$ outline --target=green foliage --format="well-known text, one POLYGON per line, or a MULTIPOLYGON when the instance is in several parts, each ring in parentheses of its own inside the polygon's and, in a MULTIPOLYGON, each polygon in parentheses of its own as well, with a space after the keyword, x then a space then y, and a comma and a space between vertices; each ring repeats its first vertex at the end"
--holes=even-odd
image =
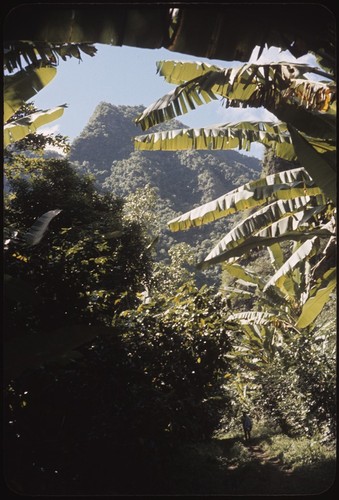
POLYGON ((19 485, 23 492, 68 494, 73 493, 109 493, 151 491, 159 485, 153 471, 158 471, 160 483, 167 476, 159 464, 171 463, 173 452, 184 443, 210 436, 218 425, 221 415, 230 411, 230 401, 224 374, 231 369, 227 354, 231 345, 231 325, 224 322, 225 302, 210 289, 198 290, 191 286, 183 286, 175 295, 162 297, 136 309, 126 310, 117 317, 111 333, 93 339, 67 356, 63 363, 58 358, 42 368, 25 373, 10 383, 6 392, 6 479, 19 485))
POLYGON ((108 195, 97 194, 90 178, 79 177, 66 160, 40 160, 41 169, 33 177, 13 179, 10 183, 12 190, 6 199, 5 225, 19 229, 27 227, 35 217, 52 207, 58 206, 62 211, 51 224, 51 231, 36 249, 22 248, 19 253, 14 251, 7 252, 5 265, 6 273, 30 284, 44 300, 44 306, 34 309, 27 304, 9 304, 11 322, 7 327, 11 332, 13 328, 19 331, 31 328, 44 331, 59 326, 100 321, 110 324, 113 311, 120 307, 114 302, 126 291, 126 296, 120 305, 132 303, 136 300, 136 293, 143 289, 142 283, 147 282, 150 266, 149 255, 144 250, 147 242, 138 223, 123 220, 122 211, 123 201, 108 195), (31 321, 25 320, 24 309, 31 321))
POLYGON ((335 454, 334 449, 321 443, 322 438, 319 434, 311 438, 304 436, 296 439, 292 439, 286 436, 280 434, 270 438, 269 442, 265 444, 264 449, 272 456, 280 456, 285 466, 292 470, 304 467, 313 468, 319 464, 329 462, 335 460, 335 454))
MULTIPOLYGON (((229 189, 258 177, 261 167, 259 160, 241 155, 236 152, 209 152, 187 151, 174 153, 168 152, 133 152, 132 138, 135 134, 134 118, 144 108, 139 106, 117 106, 107 103, 100 103, 82 132, 72 143, 70 158, 79 172, 85 172, 94 175, 98 189, 134 200, 131 207, 133 215, 140 217, 140 210, 151 225, 153 234, 161 230, 157 250, 156 259, 170 263, 168 252, 171 247, 179 242, 190 245, 198 240, 197 260, 201 257, 212 241, 218 240, 224 230, 224 224, 217 224, 212 228, 205 228, 185 234, 170 234, 166 228, 168 220, 176 216, 179 211, 184 211, 212 197, 222 195, 225 189, 229 189), (153 216, 139 204, 138 213, 135 209, 138 205, 137 194, 143 192, 145 197, 148 189, 152 190, 153 201, 142 198, 154 211, 153 216), (157 200, 153 199, 156 193, 157 200)), ((219 279, 217 270, 209 270, 198 274, 199 283, 217 283, 219 279)), ((170 122, 160 127, 165 130, 173 126, 184 126, 178 122, 170 122)))
POLYGON ((81 60, 81 54, 82 52, 93 57, 97 50, 93 45, 85 43, 81 44, 69 43, 55 44, 44 42, 22 41, 17 41, 15 42, 10 42, 5 44, 4 64, 5 69, 11 73, 16 70, 23 70, 23 62, 25 61, 26 65, 32 65, 38 67, 42 65, 57 65, 60 58, 65 61, 69 58, 74 57, 81 60))
POLYGON ((154 394, 149 400, 156 406, 158 412, 163 411, 152 425, 155 433, 155 425, 161 426, 161 432, 168 432, 174 436, 193 439, 203 435, 211 435, 223 413, 227 412, 228 396, 224 386, 224 375, 230 368, 226 355, 230 348, 229 332, 236 327, 224 321, 225 302, 210 289, 204 288, 198 291, 192 285, 186 284, 177 290, 175 295, 163 295, 147 304, 140 305, 138 309, 123 312, 120 319, 116 324, 122 331, 126 342, 131 350, 131 357, 136 348, 143 365, 143 378, 152 382, 154 394))
POLYGON ((263 408, 264 413, 271 422, 275 422, 286 434, 299 436, 304 434, 311 436, 320 431, 325 439, 336 435, 335 380, 335 332, 326 331, 317 331, 292 338, 281 347, 277 356, 258 375, 255 380, 259 386, 254 393, 255 405, 259 408, 263 408))

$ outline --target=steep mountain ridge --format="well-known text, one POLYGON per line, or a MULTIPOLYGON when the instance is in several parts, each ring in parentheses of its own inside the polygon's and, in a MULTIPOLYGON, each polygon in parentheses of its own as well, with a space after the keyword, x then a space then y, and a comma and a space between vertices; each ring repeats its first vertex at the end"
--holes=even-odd
MULTIPOLYGON (((134 122, 135 117, 143 111, 144 106, 117 106, 102 101, 95 109, 88 123, 72 144, 69 159, 81 169, 94 173, 100 186, 110 190, 119 195, 125 196, 137 188, 148 184, 158 187, 160 198, 171 200, 172 209, 177 211, 188 210, 192 207, 211 200, 234 188, 234 187, 259 176, 262 168, 259 159, 246 156, 234 151, 139 152, 134 150, 133 138, 141 133, 134 122)), ((152 129, 153 131, 186 127, 181 122, 173 120, 152 129)))
MULTIPOLYGON (((141 133, 133 120, 144 110, 144 106, 118 106, 102 101, 95 109, 88 123, 72 144, 69 158, 80 172, 94 173, 99 190, 109 191, 119 196, 126 196, 147 185, 157 188, 159 199, 157 213, 162 227, 166 228, 168 220, 195 207, 212 200, 248 181, 259 177, 262 170, 262 164, 257 158, 246 156, 234 151, 182 151, 174 152, 166 151, 142 152, 134 150, 133 138, 141 133)), ((228 218, 186 232, 172 233, 166 231, 162 239, 162 255, 173 243, 185 241, 195 247, 198 260, 203 257, 208 249, 220 239, 228 228, 229 222, 228 218)), ((150 131, 187 128, 176 119, 156 127, 150 131)))

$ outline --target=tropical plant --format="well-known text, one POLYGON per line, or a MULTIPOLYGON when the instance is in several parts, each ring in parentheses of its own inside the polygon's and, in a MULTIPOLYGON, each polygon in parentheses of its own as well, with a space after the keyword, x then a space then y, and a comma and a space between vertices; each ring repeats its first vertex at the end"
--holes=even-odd
POLYGON ((81 60, 81 51, 91 56, 95 54, 96 48, 89 44, 70 44, 66 43, 60 44, 42 43, 30 41, 13 41, 5 44, 4 51, 4 142, 5 146, 20 140, 29 134, 34 133, 36 129, 61 117, 64 111, 66 104, 47 110, 41 110, 37 111, 17 120, 13 120, 13 115, 28 101, 33 97, 55 77, 59 57, 65 60, 69 57, 75 57, 81 60))
POLYGON ((48 211, 28 232, 23 230, 21 240, 17 234, 14 238, 9 235, 8 250, 5 254, 4 270, 8 278, 5 283, 6 300, 5 335, 9 342, 6 359, 6 373, 16 376, 29 367, 35 367, 59 354, 63 346, 67 353, 74 340, 73 348, 81 344, 81 327, 83 326, 83 343, 98 335, 97 330, 90 326, 98 324, 110 326, 113 312, 138 302, 137 293, 141 292, 150 272, 150 258, 140 226, 136 222, 125 221, 122 216, 123 200, 97 193, 90 178, 78 176, 66 160, 40 160, 40 169, 29 178, 15 178, 10 181, 11 191, 5 198, 5 226, 14 231, 19 231, 38 214, 52 206, 59 206, 62 212, 48 211), (52 228, 47 237, 40 240, 52 217, 55 217, 52 228), (31 245, 19 244, 20 240, 31 245), (31 339, 30 349, 26 346, 31 339), (64 327, 68 333, 62 333, 64 327))
POLYGON ((232 350, 228 355, 237 362, 238 372, 229 382, 234 391, 236 401, 253 412, 259 417, 267 418, 272 424, 279 425, 284 432, 300 435, 306 431, 310 436, 321 428, 324 436, 333 437, 336 431, 335 426, 336 415, 334 402, 335 394, 335 320, 328 311, 334 310, 333 287, 328 289, 326 299, 320 301, 322 310, 302 305, 311 303, 312 299, 307 293, 306 285, 311 261, 301 262, 280 280, 272 281, 268 288, 262 275, 267 275, 268 259, 263 259, 259 268, 257 251, 245 265, 238 259, 237 263, 224 263, 224 273, 232 275, 236 284, 225 288, 224 292, 228 298, 229 308, 235 312, 226 316, 226 320, 240 322, 240 331, 234 337, 232 350), (239 304, 243 310, 239 312, 239 304))
MULTIPOLYGON (((147 304, 141 304, 116 316, 113 328, 107 328, 108 335, 102 335, 98 326, 92 326, 98 336, 68 355, 66 364, 61 364, 60 359, 46 363, 44 367, 21 375, 10 383, 6 396, 5 429, 6 479, 16 490, 63 494, 92 492, 96 494, 117 492, 135 494, 166 491, 168 479, 167 463, 173 461, 172 454, 183 444, 209 437, 217 426, 222 415, 232 411, 224 374, 232 369, 227 353, 231 347, 231 334, 235 325, 224 321, 225 301, 208 288, 197 290, 193 285, 184 285, 172 295, 164 293, 147 304)), ((71 329, 55 332, 54 347, 58 345, 57 334, 69 335, 69 347, 73 347, 71 329)), ((43 341, 42 348, 44 354, 46 345, 43 341)), ((81 327, 77 334, 81 338, 81 327)))
MULTIPOLYGON (((201 225, 240 210, 258 207, 270 203, 262 209, 252 213, 230 231, 208 255, 201 266, 236 258, 254 248, 262 246, 269 247, 275 261, 279 266, 268 286, 281 279, 313 251, 321 236, 329 239, 325 252, 332 251, 335 237, 335 210, 333 206, 336 202, 335 167, 335 86, 331 75, 319 69, 299 64, 276 63, 268 64, 247 64, 239 68, 222 69, 214 65, 166 61, 158 63, 158 71, 170 82, 180 84, 176 89, 147 108, 136 120, 144 129, 166 120, 170 119, 211 100, 218 95, 223 97, 227 106, 263 106, 285 122, 271 123, 246 122, 199 129, 187 129, 156 133, 135 138, 135 146, 140 150, 197 149, 225 149, 237 147, 248 149, 253 142, 259 142, 273 149, 276 156, 289 160, 299 160, 303 168, 278 173, 242 186, 213 201, 184 214, 168 223, 171 230, 180 230, 201 225), (295 248, 293 253, 284 264, 284 258, 279 244, 285 240, 300 241, 303 246, 295 248), (311 81, 305 73, 315 73, 326 78, 327 82, 311 81)), ((335 268, 331 264, 310 292, 310 286, 305 294, 310 299, 304 303, 304 313, 299 317, 298 325, 303 328, 309 324, 310 310, 314 310, 313 319, 319 313, 335 285, 335 268)), ((321 254, 318 261, 325 262, 321 254)))
MULTIPOLYGON (((50 222, 56 216, 62 211, 58 209, 56 209, 47 212, 37 219, 35 223, 31 227, 28 231, 21 235, 18 231, 11 231, 7 238, 4 242, 5 249, 7 250, 10 244, 13 245, 17 245, 32 246, 36 245, 40 242, 47 230, 50 222)), ((5 234, 7 232, 5 229, 5 234)))
POLYGON ((249 149, 254 141, 273 147, 277 156, 290 160, 298 158, 301 164, 329 197, 336 201, 335 180, 335 99, 336 89, 332 75, 314 67, 303 64, 281 63, 259 64, 246 64, 239 68, 222 68, 212 65, 194 62, 162 61, 157 64, 159 73, 171 83, 180 84, 177 88, 147 108, 136 120, 144 130, 152 126, 180 115, 219 96, 223 97, 226 107, 264 107, 275 115, 280 121, 276 123, 254 122, 231 123, 198 129, 183 129, 135 137, 135 148, 142 150, 212 149, 249 149), (305 73, 314 73, 327 78, 325 82, 311 81, 305 73))

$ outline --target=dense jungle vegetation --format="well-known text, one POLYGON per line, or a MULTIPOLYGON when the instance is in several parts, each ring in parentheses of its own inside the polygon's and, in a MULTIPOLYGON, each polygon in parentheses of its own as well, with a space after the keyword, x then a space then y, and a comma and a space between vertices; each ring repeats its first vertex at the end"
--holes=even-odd
MULTIPOLYGON (((11 277, 5 299, 5 333, 8 377, 5 400, 5 423, 6 477, 11 490, 31 494, 186 494, 247 492, 243 474, 254 474, 251 487, 271 492, 280 491, 282 477, 287 491, 317 491, 329 487, 333 477, 335 424, 335 329, 331 321, 336 301, 329 301, 313 331, 269 340, 249 335, 237 321, 225 320, 230 312, 261 308, 261 297, 231 296, 226 290, 233 282, 224 271, 222 280, 195 269, 194 233, 188 242, 162 236, 165 219, 173 215, 177 198, 181 210, 201 202, 206 193, 199 185, 200 178, 212 197, 238 183, 287 167, 269 151, 259 171, 257 160, 234 153, 201 155, 197 152, 172 154, 164 161, 147 153, 128 151, 129 135, 118 143, 124 152, 118 160, 107 159, 99 165, 83 159, 79 151, 92 150, 92 136, 99 140, 100 128, 93 126, 105 119, 114 139, 125 128, 127 107, 116 107, 106 103, 99 105, 82 135, 73 143, 69 157, 49 157, 35 136, 6 151, 8 189, 5 198, 5 228, 25 232, 40 215, 56 207, 61 211, 50 223, 48 232, 35 247, 10 238, 5 251, 5 273, 11 277), (255 420, 251 447, 242 441, 240 418, 244 407, 255 420), (182 199, 170 177, 179 173, 193 186, 190 199, 182 199), (271 467, 272 480, 265 485, 259 477, 271 467), (80 339, 79 334, 88 335, 87 343, 80 339), (206 182, 215 175, 218 181, 206 182), (106 169, 106 177, 97 172, 106 169)), ((245 260, 256 276, 268 273, 266 256, 259 251, 245 260)), ((201 238, 203 250, 211 244, 211 235, 205 231, 201 238)), ((106 133, 107 149, 100 147, 103 156, 113 151, 106 133)), ((52 140, 63 143, 61 136, 52 140)))
POLYGON ((7 16, 4 37, 4 224, 3 422, 4 476, 9 494, 35 496, 89 496, 316 495, 334 490, 336 469, 336 87, 335 25, 330 11, 319 4, 301 5, 301 10, 281 3, 278 14, 274 5, 255 3, 193 6, 141 5, 21 5, 7 16), (163 47, 171 51, 230 62, 226 67, 196 61, 158 61, 157 74, 177 87, 148 106, 115 106, 101 101, 79 137, 70 145, 66 137, 41 134, 38 129, 63 115, 66 105, 46 110, 35 109, 33 97, 55 77, 60 59, 94 57, 100 43, 149 49, 163 47), (275 121, 246 121, 189 129, 176 118, 217 98, 225 107, 264 108, 275 116, 275 121), (271 46, 290 51, 296 62, 259 62, 263 50, 271 46), (256 141, 267 148, 262 162, 231 150, 247 150, 256 141), (250 437, 243 436, 242 417, 246 411, 254 422, 250 437), (299 62, 302 55, 314 56, 314 67, 299 62), (140 136, 137 127, 151 132, 140 136))

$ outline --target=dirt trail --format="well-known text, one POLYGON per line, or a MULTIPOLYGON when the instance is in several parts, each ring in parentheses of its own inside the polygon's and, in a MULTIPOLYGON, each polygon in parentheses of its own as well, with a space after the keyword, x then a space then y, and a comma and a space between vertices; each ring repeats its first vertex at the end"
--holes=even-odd
POLYGON ((248 449, 251 455, 251 460, 243 467, 239 468, 228 469, 224 484, 227 491, 232 494, 259 495, 294 495, 312 495, 321 493, 328 488, 329 484, 324 482, 322 477, 316 474, 312 475, 301 471, 293 471, 285 466, 279 457, 269 457, 259 444, 248 444, 248 449))

